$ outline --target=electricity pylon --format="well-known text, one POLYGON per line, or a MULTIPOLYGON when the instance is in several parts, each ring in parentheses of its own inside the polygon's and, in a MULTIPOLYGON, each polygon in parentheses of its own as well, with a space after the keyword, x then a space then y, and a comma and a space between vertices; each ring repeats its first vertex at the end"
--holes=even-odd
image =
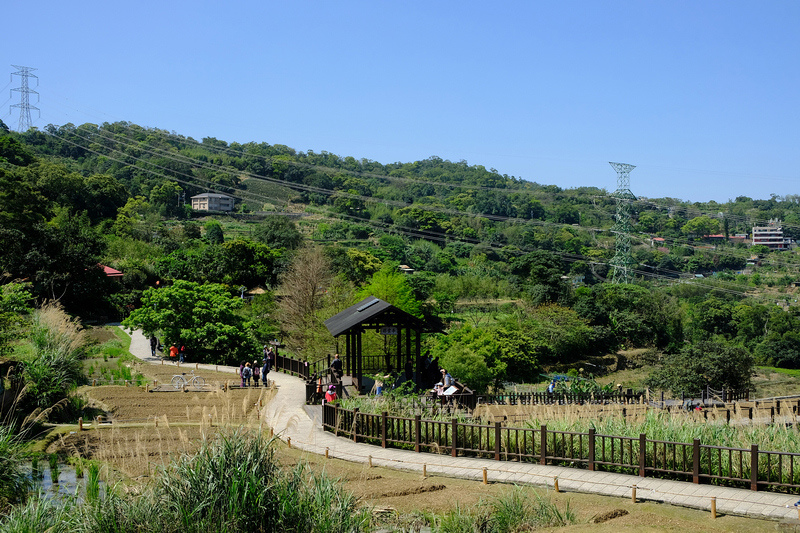
POLYGON ((632 231, 631 216, 631 201, 638 199, 630 190, 630 173, 636 166, 628 164, 609 162, 618 174, 617 189, 611 196, 616 199, 616 222, 611 230, 615 235, 615 254, 610 263, 614 269, 612 279, 612 283, 628 283, 631 276, 631 271, 635 263, 631 255, 631 242, 630 235, 632 231))
POLYGON ((10 108, 20 108, 20 113, 18 131, 23 133, 32 127, 31 113, 31 109, 40 111, 38 107, 30 106, 30 94, 35 94, 38 100, 39 93, 29 88, 29 78, 35 78, 38 87, 38 77, 31 72, 38 69, 15 65, 11 66, 19 70, 11 74, 13 82, 13 76, 17 75, 21 77, 21 86, 10 90, 20 92, 20 103, 11 105, 10 108))

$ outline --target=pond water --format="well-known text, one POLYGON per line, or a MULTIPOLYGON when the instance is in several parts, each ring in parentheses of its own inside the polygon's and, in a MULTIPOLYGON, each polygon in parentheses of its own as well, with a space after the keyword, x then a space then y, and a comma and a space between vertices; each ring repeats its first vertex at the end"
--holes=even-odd
MULTIPOLYGON (((33 472, 32 463, 28 462, 24 467, 26 473, 33 481, 33 493, 40 492, 44 498, 58 498, 77 496, 80 501, 85 498, 88 475, 88 466, 84 465, 83 478, 78 478, 75 468, 70 465, 58 463, 58 480, 53 480, 53 473, 46 459, 41 459, 39 463, 40 476, 34 476, 33 472)), ((105 495, 105 483, 101 480, 99 484, 100 497, 105 495)))

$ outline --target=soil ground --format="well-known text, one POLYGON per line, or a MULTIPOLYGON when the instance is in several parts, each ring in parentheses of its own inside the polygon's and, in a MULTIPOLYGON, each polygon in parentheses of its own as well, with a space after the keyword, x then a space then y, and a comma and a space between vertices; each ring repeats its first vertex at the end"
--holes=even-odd
MULTIPOLYGON (((111 386, 86 387, 81 392, 116 421, 112 424, 102 424, 100 429, 76 433, 74 427, 62 427, 50 437, 48 452, 58 452, 103 461, 111 467, 109 477, 119 477, 129 483, 145 482, 174 457, 195 450, 200 439, 227 425, 236 426, 244 424, 257 426, 260 406, 268 403, 273 392, 265 389, 222 390, 221 384, 234 381, 229 373, 199 372, 209 384, 209 392, 149 392, 139 387, 111 386)), ((423 479, 419 474, 380 468, 305 453, 276 441, 276 454, 279 461, 288 466, 301 462, 340 480, 364 504, 382 510, 383 514, 408 528, 421 512, 443 513, 455 508, 468 509, 513 487, 502 484, 484 485, 480 482, 434 476, 423 479)), ((643 501, 633 504, 631 500, 575 493, 554 493, 550 489, 532 488, 553 498, 563 508, 567 503, 579 518, 576 525, 556 529, 560 531, 590 531, 594 532, 647 531, 714 532, 795 531, 795 525, 731 516, 720 516, 714 521, 708 512, 643 501), (592 518, 614 516, 603 523, 591 523, 592 518)), ((176 370, 174 366, 137 364, 135 369, 151 379, 168 382, 176 370)))

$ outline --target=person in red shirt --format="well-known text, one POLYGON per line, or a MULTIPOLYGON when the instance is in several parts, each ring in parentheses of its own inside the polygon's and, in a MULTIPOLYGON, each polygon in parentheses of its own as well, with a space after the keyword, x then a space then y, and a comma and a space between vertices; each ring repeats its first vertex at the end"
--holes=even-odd
POLYGON ((336 392, 335 385, 331 384, 328 388, 325 395, 325 399, 326 403, 329 403, 334 401, 337 400, 337 396, 336 392))
POLYGON ((169 352, 170 353, 170 357, 173 358, 177 357, 178 355, 179 350, 175 344, 171 345, 169 352))

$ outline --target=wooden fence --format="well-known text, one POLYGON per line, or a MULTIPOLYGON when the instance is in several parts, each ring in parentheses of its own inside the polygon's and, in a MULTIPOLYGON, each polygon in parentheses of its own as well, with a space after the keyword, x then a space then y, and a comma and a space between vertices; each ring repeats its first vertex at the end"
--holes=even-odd
POLYGON ((328 368, 325 364, 325 360, 320 360, 312 362, 303 361, 289 357, 276 354, 274 364, 273 370, 280 371, 294 375, 304 379, 308 380, 327 372, 328 368))
POLYGON ((380 414, 369 414, 325 404, 323 408, 323 428, 337 435, 368 444, 400 448, 423 452, 514 461, 521 461, 617 472, 649 477, 657 477, 749 488, 753 490, 794 491, 800 488, 800 454, 760 450, 756 444, 748 448, 729 448, 702 444, 697 438, 691 443, 651 440, 644 434, 634 437, 597 434, 592 428, 587 432, 550 431, 545 424, 538 428, 512 428, 496 422, 492 425, 463 423, 455 419, 448 421, 423 420, 419 414, 413 418, 389 416, 387 412, 380 414))

